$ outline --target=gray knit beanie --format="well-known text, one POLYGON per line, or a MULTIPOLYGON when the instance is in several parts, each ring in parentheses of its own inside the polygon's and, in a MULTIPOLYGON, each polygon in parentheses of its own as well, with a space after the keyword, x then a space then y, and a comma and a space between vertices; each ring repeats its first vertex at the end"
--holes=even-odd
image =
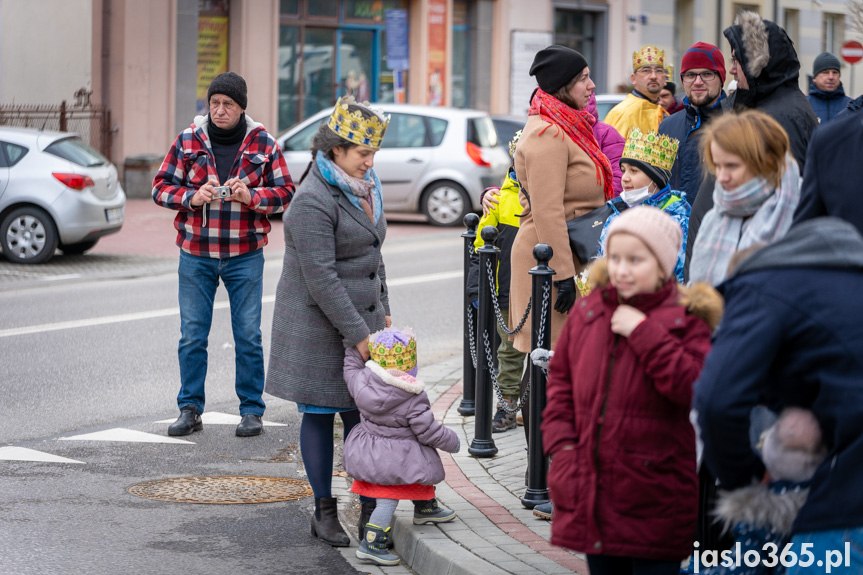
POLYGON ((247 86, 245 80, 239 75, 233 72, 225 72, 215 77, 209 87, 207 97, 208 104, 213 94, 222 94, 231 98, 244 110, 247 108, 247 86))
POLYGON ((815 58, 813 66, 813 76, 817 76, 821 72, 827 70, 840 70, 840 63, 837 57, 831 53, 827 52, 823 52, 815 58))

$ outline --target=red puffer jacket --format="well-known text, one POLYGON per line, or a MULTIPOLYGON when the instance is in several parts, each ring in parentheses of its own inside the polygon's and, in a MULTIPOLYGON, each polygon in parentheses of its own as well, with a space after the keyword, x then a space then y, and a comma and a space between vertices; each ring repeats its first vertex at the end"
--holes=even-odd
MULTIPOLYGON (((619 304, 617 292, 611 285, 600 285, 571 310, 549 368, 547 399, 541 426, 546 453, 553 456, 547 482, 554 505, 551 543, 585 553, 680 561, 690 553, 696 525, 698 490, 694 431, 688 419, 694 385, 710 347, 711 328, 702 316, 717 325, 722 308, 721 297, 706 284, 687 289, 670 280, 657 293, 636 295, 627 302, 648 316, 626 339, 611 332, 610 318, 619 304)), ((603 260, 591 270, 591 279, 608 282, 603 260)))

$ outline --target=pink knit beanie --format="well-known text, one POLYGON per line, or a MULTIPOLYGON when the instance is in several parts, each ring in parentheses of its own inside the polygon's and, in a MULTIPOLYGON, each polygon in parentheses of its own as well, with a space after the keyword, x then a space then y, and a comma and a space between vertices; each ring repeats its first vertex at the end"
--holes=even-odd
POLYGON ((605 238, 604 252, 608 254, 608 245, 611 237, 617 233, 626 233, 638 237, 656 257, 666 278, 671 277, 675 269, 682 240, 682 231, 680 225, 670 216, 661 210, 653 207, 643 205, 627 209, 614 219, 610 225, 605 238))

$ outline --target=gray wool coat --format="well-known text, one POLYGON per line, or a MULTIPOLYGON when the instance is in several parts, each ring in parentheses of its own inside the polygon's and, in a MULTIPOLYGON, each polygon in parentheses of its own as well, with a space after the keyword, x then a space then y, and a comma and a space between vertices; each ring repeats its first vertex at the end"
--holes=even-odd
POLYGON ((283 267, 276 294, 269 363, 265 391, 277 397, 311 405, 344 408, 355 407, 343 377, 343 361, 346 349, 354 346, 373 332, 384 328, 389 309, 385 270, 381 252, 387 226, 383 214, 375 227, 364 212, 353 206, 341 191, 324 180, 315 164, 300 187, 284 217, 285 252, 283 267))
POLYGON ((355 426, 345 441, 343 460, 346 472, 356 479, 380 485, 408 485, 412 484, 433 485, 445 480, 445 472, 437 448, 451 453, 459 450, 460 440, 453 430, 447 428, 435 419, 423 383, 417 380, 409 381, 395 377, 373 361, 364 362, 356 349, 348 349, 344 361, 345 379, 360 411, 361 423, 355 426))

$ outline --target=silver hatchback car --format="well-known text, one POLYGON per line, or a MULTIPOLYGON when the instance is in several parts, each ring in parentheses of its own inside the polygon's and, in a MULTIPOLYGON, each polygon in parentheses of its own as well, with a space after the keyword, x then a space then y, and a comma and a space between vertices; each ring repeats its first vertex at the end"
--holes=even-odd
POLYGON ((116 167, 107 159, 86 144, 75 134, 20 128, 0 127, 0 247, 6 259, 12 262, 32 264, 45 262, 53 256, 57 246, 66 254, 81 254, 93 247, 100 237, 119 231, 123 223, 126 197, 118 178, 116 167))
MULTIPOLYGON (((390 212, 419 212, 426 215, 430 223, 440 226, 461 225, 464 214, 481 209, 479 197, 484 188, 501 185, 510 164, 508 153, 498 145, 495 128, 488 113, 475 110, 395 104, 374 104, 391 117, 380 151, 375 155, 374 168, 383 186, 384 209, 390 212)), ((332 107, 319 112, 286 131, 277 139, 295 184, 305 171, 311 159, 309 151, 312 138, 321 124, 329 118, 332 107)))

